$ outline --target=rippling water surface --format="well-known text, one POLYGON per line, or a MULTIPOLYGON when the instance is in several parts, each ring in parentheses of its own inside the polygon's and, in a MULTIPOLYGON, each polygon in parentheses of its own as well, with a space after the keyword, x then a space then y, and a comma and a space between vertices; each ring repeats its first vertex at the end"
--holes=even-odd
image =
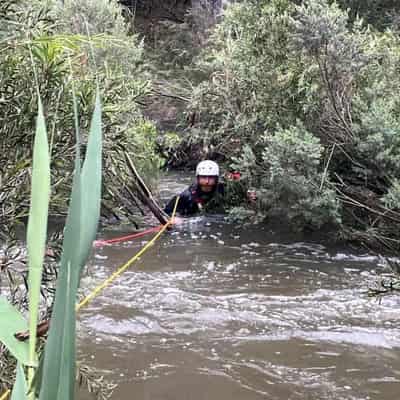
MULTIPOLYGON (((190 400, 317 399, 356 399, 397 400, 400 396, 400 297, 387 297, 381 302, 367 298, 364 292, 381 268, 374 257, 331 248, 322 244, 290 240, 263 226, 243 227, 226 223, 221 217, 205 218, 190 218, 178 229, 168 233, 136 264, 80 313, 80 352, 118 384, 112 399, 127 400, 190 400)), ((84 286, 91 286, 109 276, 113 270, 129 259, 146 241, 142 240, 99 248, 92 261, 91 276, 83 281, 84 286)), ((173 177, 165 180, 162 196, 183 188, 186 181, 176 183, 173 177)))

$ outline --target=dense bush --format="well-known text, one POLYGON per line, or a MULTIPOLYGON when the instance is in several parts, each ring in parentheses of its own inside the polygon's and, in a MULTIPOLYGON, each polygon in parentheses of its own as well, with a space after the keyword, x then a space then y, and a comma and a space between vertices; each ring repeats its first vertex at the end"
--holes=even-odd
POLYGON ((326 223, 336 223, 348 237, 398 246, 399 235, 395 225, 400 221, 398 195, 398 183, 400 167, 399 147, 399 108, 398 93, 400 81, 398 72, 400 48, 399 36, 388 30, 381 34, 332 2, 311 0, 295 3, 287 0, 257 1, 247 0, 234 5, 227 10, 225 17, 216 28, 197 66, 207 77, 193 92, 188 114, 196 114, 195 124, 187 130, 185 146, 201 147, 203 156, 225 159, 234 168, 240 168, 250 172, 248 176, 244 174, 247 184, 257 188, 260 197, 259 208, 269 215, 279 212, 299 227, 319 227, 326 223))
POLYGON ((68 0, 64 2, 27 2, 23 0, 7 0, 0 5, 0 80, 2 84, 0 90, 0 143, 2 168, 0 174, 1 195, 0 200, 2 230, 26 215, 28 202, 28 187, 32 137, 35 122, 36 94, 34 68, 49 123, 52 147, 52 185, 53 194, 50 213, 54 215, 63 215, 66 210, 66 195, 70 190, 71 179, 69 174, 73 161, 74 129, 72 86, 76 93, 82 133, 86 134, 97 81, 103 91, 106 176, 104 182, 105 189, 103 203, 106 215, 132 212, 133 201, 130 188, 131 175, 126 166, 124 153, 128 152, 142 174, 153 177, 160 163, 160 159, 156 152, 154 128, 143 118, 140 108, 140 99, 148 93, 150 84, 142 69, 142 44, 138 37, 129 33, 131 28, 122 17, 120 7, 116 1, 68 0))

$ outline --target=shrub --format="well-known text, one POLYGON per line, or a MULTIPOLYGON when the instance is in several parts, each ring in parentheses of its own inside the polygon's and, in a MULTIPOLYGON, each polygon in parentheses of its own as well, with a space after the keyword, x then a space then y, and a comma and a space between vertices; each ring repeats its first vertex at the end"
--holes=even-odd
MULTIPOLYGON (((118 73, 127 75, 131 79, 129 75, 134 73, 138 74, 138 68, 142 63, 143 43, 139 40, 137 35, 130 33, 133 27, 131 25, 123 15, 123 10, 119 2, 115 0, 66 0, 62 2, 56 0, 52 0, 50 12, 56 22, 56 31, 62 33, 87 36, 87 34, 104 38, 100 45, 95 47, 94 51, 97 67, 104 68, 111 68, 118 73)), ((85 48, 86 57, 90 56, 90 49, 85 48)), ((125 13, 129 15, 128 10, 124 9, 125 13)))
POLYGON ((400 210, 400 181, 397 179, 395 179, 390 187, 386 195, 382 199, 385 205, 388 209, 399 210, 400 210))
POLYGON ((327 177, 323 173, 321 163, 323 148, 319 140, 299 124, 286 129, 278 128, 275 133, 264 137, 264 149, 260 158, 256 159, 250 148, 245 148, 243 157, 236 160, 236 167, 241 165, 251 185, 255 185, 254 174, 258 180, 256 184, 259 188, 258 198, 261 209, 269 215, 278 215, 285 218, 299 228, 309 227, 318 228, 325 224, 332 223, 340 223, 340 205, 327 177))
POLYGON ((150 178, 161 163, 155 153, 155 147, 148 145, 154 138, 143 134, 143 130, 153 130, 143 118, 139 102, 150 90, 150 83, 140 68, 142 52, 142 44, 135 35, 129 35, 130 26, 125 23, 117 2, 75 1, 66 1, 63 9, 61 2, 32 2, 7 0, 9 5, 0 16, 1 35, 5 38, 0 44, 0 77, 2 84, 0 91, 1 106, 0 111, 0 161, 3 166, 0 173, 0 184, 2 188, 0 224, 1 230, 27 215, 29 164, 31 156, 31 139, 34 127, 36 97, 30 51, 36 68, 39 87, 49 123, 52 142, 52 201, 50 205, 50 215, 66 215, 66 201, 72 181, 71 175, 64 171, 70 171, 73 165, 74 129, 73 107, 70 94, 73 84, 76 92, 82 133, 85 142, 88 131, 88 122, 97 82, 104 88, 103 104, 104 110, 103 121, 106 174, 104 182, 104 204, 103 215, 107 216, 118 211, 119 215, 131 216, 133 200, 128 194, 131 176, 125 162, 124 152, 128 152, 142 173, 150 178), (90 44, 84 20, 89 20, 90 44), (73 14, 75 5, 80 10, 78 14, 73 14), (93 48, 95 60, 91 56, 93 48))
POLYGON ((224 18, 218 26, 209 41, 211 45, 198 65, 210 79, 200 84, 194 92, 188 113, 195 113, 197 117, 195 126, 188 131, 187 142, 192 145, 194 140, 202 144, 206 152, 205 156, 228 156, 239 154, 244 143, 257 143, 257 134, 269 128, 274 128, 277 122, 295 123, 292 111, 296 106, 296 94, 293 90, 293 74, 287 69, 288 52, 287 45, 289 14, 291 6, 288 1, 261 1, 257 6, 244 3, 234 5, 226 11, 224 18))
POLYGON ((334 222, 357 238, 369 236, 374 240, 394 243, 400 247, 400 238, 394 226, 400 219, 392 201, 395 191, 393 184, 399 177, 399 103, 397 94, 400 88, 398 69, 400 53, 399 36, 389 31, 381 33, 339 7, 336 2, 311 0, 292 2, 283 0, 261 1, 246 0, 232 6, 226 11, 225 18, 217 26, 198 64, 207 78, 194 89, 188 110, 194 123, 188 128, 184 143, 193 149, 200 148, 199 156, 220 158, 240 169, 244 178, 243 184, 256 188, 261 198, 257 205, 268 214, 283 213, 298 226, 319 227, 326 222, 334 222))

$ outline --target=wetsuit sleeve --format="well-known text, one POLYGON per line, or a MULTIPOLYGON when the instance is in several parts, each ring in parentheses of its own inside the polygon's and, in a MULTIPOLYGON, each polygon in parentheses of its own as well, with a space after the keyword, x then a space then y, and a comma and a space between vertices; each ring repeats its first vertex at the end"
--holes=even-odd
MULTIPOLYGON (((177 208, 177 212, 183 214, 185 213, 191 200, 190 199, 190 192, 187 188, 186 190, 182 192, 179 196, 179 200, 177 208)), ((174 208, 177 196, 174 196, 167 204, 164 209, 164 210, 167 214, 171 216, 174 208)))
MULTIPOLYGON (((170 216, 171 216, 174 208, 177 196, 174 196, 166 205, 164 209, 164 212, 170 216)), ((179 202, 178 204, 178 209, 179 207, 179 202)))

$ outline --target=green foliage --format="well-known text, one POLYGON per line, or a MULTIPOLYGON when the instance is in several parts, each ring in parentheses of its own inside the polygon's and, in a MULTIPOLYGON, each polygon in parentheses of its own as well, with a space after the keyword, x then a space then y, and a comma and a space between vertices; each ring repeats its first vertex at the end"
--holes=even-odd
POLYGON ((86 34, 88 30, 91 35, 103 33, 113 36, 118 37, 128 36, 129 28, 122 14, 120 5, 114 0, 109 1, 103 0, 96 1, 92 0, 68 0, 60 1, 54 0, 51 5, 52 12, 56 15, 55 19, 59 21, 58 26, 61 31, 66 31, 77 34, 86 34))
POLYGON ((313 180, 318 173, 318 169, 323 149, 318 138, 315 137, 301 126, 297 126, 286 129, 278 129, 273 136, 266 137, 266 147, 263 153, 263 162, 269 165, 268 181, 273 182, 285 176, 289 187, 292 183, 290 181, 292 177, 302 176, 307 180, 313 180))
POLYGON ((291 87, 293 76, 285 64, 288 53, 287 43, 289 15, 292 6, 286 1, 261 1, 255 7, 244 3, 235 5, 228 9, 222 22, 217 27, 209 42, 214 43, 199 65, 209 76, 209 80, 204 82, 194 91, 190 112, 197 113, 201 118, 189 134, 187 139, 193 143, 194 137, 204 147, 205 157, 217 154, 229 156, 241 153, 242 145, 248 142, 256 142, 258 132, 275 126, 278 121, 283 119, 290 123, 296 122, 292 114, 285 111, 296 107, 295 95, 291 87))
POLYGON ((255 188, 259 198, 257 206, 265 215, 284 214, 298 227, 318 227, 331 221, 358 238, 368 236, 387 244, 400 243, 394 224, 400 222, 395 206, 396 191, 392 185, 399 176, 399 110, 398 92, 400 88, 398 68, 400 57, 400 41, 398 35, 388 30, 383 33, 375 31, 356 16, 355 8, 367 10, 360 2, 347 3, 353 9, 346 11, 335 2, 311 0, 296 2, 282 0, 262 1, 245 0, 228 8, 224 18, 216 27, 198 63, 198 67, 206 78, 193 91, 187 114, 196 116, 194 124, 188 128, 184 143, 200 156, 224 159, 234 168, 242 172, 242 185, 255 188))
POLYGON ((91 134, 89 138, 85 159, 81 169, 79 151, 76 155, 74 179, 68 216, 66 222, 60 270, 60 275, 58 280, 49 336, 46 344, 43 365, 43 374, 39 399, 43 400, 72 399, 75 392, 74 386, 76 373, 75 356, 76 356, 75 341, 76 312, 75 307, 77 292, 80 280, 81 271, 87 260, 96 233, 100 209, 101 179, 101 150, 101 108, 99 95, 97 92, 95 108, 91 125, 91 134))
POLYGON ((17 368, 16 379, 11 396, 11 400, 27 400, 28 385, 25 377, 24 370, 21 364, 17 364, 17 368))
POLYGON ((162 148, 168 151, 173 151, 178 147, 181 142, 181 137, 175 132, 167 132, 163 135, 162 139, 163 143, 162 144, 162 148))
MULTIPOLYGON (((50 161, 46 128, 42 105, 41 101, 39 96, 38 105, 38 114, 36 126, 36 131, 33 149, 31 195, 31 199, 27 232, 27 240, 29 271, 28 277, 29 281, 29 326, 30 338, 29 342, 30 364, 36 363, 36 342, 37 326, 39 315, 39 308, 41 283, 47 232, 48 210, 50 192, 50 161)), ((30 383, 33 378, 33 371, 30 369, 30 383)))
POLYGON ((399 179, 395 179, 389 189, 386 195, 384 196, 383 197, 383 201, 385 205, 388 209, 400 210, 400 181, 399 179))
MULTIPOLYGON (((64 1, 52 0, 50 12, 57 24, 56 28, 58 32, 67 33, 76 35, 91 36, 102 35, 105 39, 100 46, 96 46, 93 50, 97 66, 102 67, 110 68, 126 75, 138 71, 138 67, 141 63, 143 47, 143 43, 138 39, 137 35, 130 34, 131 27, 122 13, 121 5, 115 0, 66 0, 64 1)), ((92 50, 87 47, 84 52, 89 54, 92 50)))
POLYGON ((368 110, 360 113, 360 125, 357 131, 357 149, 362 157, 367 157, 370 162, 375 164, 377 170, 390 177, 400 177, 399 171, 400 165, 400 121, 398 111, 398 103, 397 99, 390 99, 378 98, 372 102, 368 110))
MULTIPOLYGON (((101 197, 102 165, 102 113, 99 89, 97 89, 96 95, 95 106, 91 122, 90 131, 85 157, 82 168, 80 177, 81 181, 81 206, 80 221, 81 237, 79 243, 80 249, 81 265, 85 263, 89 255, 93 241, 96 235, 100 210, 101 197)), ((75 174, 78 173, 76 167, 75 174)), ((70 212, 72 214, 72 208, 70 212)))
POLYGON ((276 215, 283 216, 299 228, 306 227, 318 228, 327 223, 340 223, 340 206, 335 196, 335 192, 328 187, 329 182, 325 181, 321 169, 321 161, 323 148, 319 140, 300 125, 284 129, 279 127, 273 136, 266 136, 263 151, 260 159, 256 159, 249 146, 245 147, 243 156, 236 160, 236 167, 241 165, 244 172, 243 177, 252 180, 253 186, 255 177, 258 179, 257 186, 260 187, 259 194, 259 206, 270 215, 276 215))
POLYGON ((19 341, 14 337, 15 333, 26 330, 27 325, 22 315, 0 296, 1 340, 18 361, 16 381, 12 396, 15 399, 25 399, 28 386, 32 389, 27 398, 34 399, 36 393, 40 391, 39 399, 73 399, 75 391, 74 386, 76 377, 75 368, 75 322, 76 298, 82 269, 86 262, 96 234, 100 213, 102 162, 102 140, 100 95, 97 89, 96 99, 84 161, 81 167, 80 149, 81 145, 78 124, 76 129, 77 147, 75 159, 75 170, 69 211, 64 232, 63 250, 49 337, 46 343, 43 364, 40 368, 42 381, 34 380, 34 369, 37 363, 36 327, 39 313, 39 292, 41 287, 44 252, 46 239, 50 181, 50 162, 45 124, 41 103, 39 100, 37 127, 33 149, 32 190, 27 239, 29 258, 29 318, 30 322, 29 351, 28 344, 19 341), (28 373, 29 382, 27 386, 22 365, 29 366, 28 373))
MULTIPOLYGON (((104 128, 107 134, 105 147, 111 149, 119 145, 129 151, 135 151, 138 144, 129 144, 127 131, 132 129, 143 119, 136 101, 147 91, 148 84, 146 79, 123 71, 112 59, 112 48, 130 47, 130 53, 124 51, 124 59, 131 72, 140 62, 141 45, 135 36, 118 38, 100 33, 89 38, 84 34, 62 31, 51 6, 55 4, 48 2, 17 0, 6 0, 0 4, 0 77, 2 84, 0 88, 0 161, 2 165, 0 172, 0 231, 8 230, 4 234, 12 247, 13 231, 19 220, 29 215, 30 164, 33 157, 32 146, 38 100, 37 88, 41 93, 48 123, 52 159, 52 200, 50 204, 50 215, 66 214, 66 206, 72 183, 72 171, 74 164, 75 133, 71 93, 72 83, 76 89, 83 149, 89 158, 91 146, 87 139, 89 130, 89 117, 96 93, 96 81, 100 82, 105 91, 105 109, 104 128), (88 60, 92 47, 96 53, 97 69, 88 60), (38 88, 31 84, 35 81, 30 54, 36 67, 38 88), (70 79, 72 66, 74 80, 70 79), (107 53, 109 58, 100 58, 107 53)), ((14 253, 6 249, 2 263, 2 287, 9 280, 10 292, 6 291, 12 302, 22 310, 27 310, 26 281, 26 268, 14 268, 14 265, 27 264, 24 256, 14 249, 14 253)), ((52 303, 54 282, 56 277, 56 262, 47 256, 41 289, 42 294, 48 296, 45 307, 40 308, 40 317, 48 317, 48 305, 52 303)), ((1 344, 1 386, 8 385, 15 369, 15 361, 1 344)), ((14 333, 28 330, 26 324, 13 327, 9 337, 21 347, 27 348, 28 344, 15 341, 14 333)), ((38 240, 42 235, 38 223, 32 220, 30 227, 31 236, 38 240)), ((87 173, 93 169, 84 166, 85 187, 92 189, 94 177, 87 173)), ((40 213, 47 212, 43 199, 49 196, 43 188, 38 193, 42 197, 40 213)), ((97 214, 100 203, 89 200, 88 211, 92 208, 97 214)), ((113 186, 119 185, 112 174, 107 176, 113 186)), ((124 158, 109 159, 111 167, 124 158)), ((81 248, 82 258, 91 248, 86 242, 87 249, 81 248)), ((120 204, 119 199, 114 195, 109 201, 120 204)), ((35 326, 35 316, 32 309, 31 324, 35 326)), ((29 252, 42 252, 41 245, 29 252)), ((6 325, 2 322, 2 334, 7 332, 6 325)), ((85 219, 84 228, 91 227, 85 219)), ((92 194, 99 193, 100 185, 92 194)), ((16 390, 22 381, 19 377, 16 390)), ((93 237, 93 226, 89 236, 93 237)), ((29 364, 29 360, 23 360, 24 364, 29 364)), ((129 175, 125 184, 129 185, 129 175)), ((71 302, 75 307, 75 298, 71 302)), ((73 250, 78 251, 78 245, 73 250)))
POLYGON ((129 216, 132 212, 132 200, 123 189, 130 186, 131 179, 122 151, 132 154, 142 154, 146 162, 140 170, 145 177, 151 176, 160 163, 153 154, 146 154, 142 151, 152 151, 150 146, 141 144, 140 126, 144 120, 139 104, 150 91, 150 84, 141 68, 142 44, 136 35, 130 33, 131 26, 122 18, 122 8, 114 1, 68 1, 30 2, 23 0, 6 0, 2 5, 0 16, 1 35, 0 48, 0 103, 0 162, 3 167, 0 172, 0 187, 3 194, 0 199, 0 231, 27 216, 29 193, 29 166, 32 155, 31 140, 34 130, 37 95, 32 83, 34 79, 30 57, 31 48, 37 71, 39 87, 47 117, 52 157, 52 199, 49 212, 51 216, 66 215, 66 201, 70 192, 72 177, 71 172, 73 168, 74 124, 72 99, 70 95, 72 83, 75 87, 84 144, 88 134, 91 106, 95 100, 96 79, 104 90, 103 101, 104 116, 103 121, 106 174, 104 181, 109 190, 105 192, 103 215, 108 218, 110 209, 120 209, 120 216, 129 216), (70 63, 74 73, 73 82, 70 75, 70 63), (124 181, 121 185, 119 174, 124 181), (86 37, 89 31, 91 38, 86 37), (95 60, 91 56, 93 51, 95 60))
POLYGON ((149 174, 152 178, 153 187, 155 187, 160 168, 164 162, 159 155, 157 149, 157 141, 158 133, 155 127, 150 121, 143 120, 135 126, 130 133, 131 137, 130 138, 131 143, 135 146, 136 150, 135 159, 135 163, 140 173, 151 172, 149 174))
POLYGON ((28 325, 22 314, 3 297, 0 297, 0 319, 2 328, 0 331, 0 340, 20 363, 24 365, 30 365, 29 350, 28 344, 17 340, 13 335, 17 332, 28 330, 28 325))
POLYGON ((250 221, 254 221, 255 212, 254 211, 242 206, 234 206, 236 207, 231 207, 229 211, 228 218, 231 221, 235 223, 242 223, 242 224, 250 221))
POLYGON ((251 182, 255 177, 254 173, 253 173, 257 163, 257 158, 253 150, 249 144, 243 146, 241 155, 237 157, 231 157, 232 159, 231 168, 236 171, 240 171, 242 178, 247 180, 251 182))

